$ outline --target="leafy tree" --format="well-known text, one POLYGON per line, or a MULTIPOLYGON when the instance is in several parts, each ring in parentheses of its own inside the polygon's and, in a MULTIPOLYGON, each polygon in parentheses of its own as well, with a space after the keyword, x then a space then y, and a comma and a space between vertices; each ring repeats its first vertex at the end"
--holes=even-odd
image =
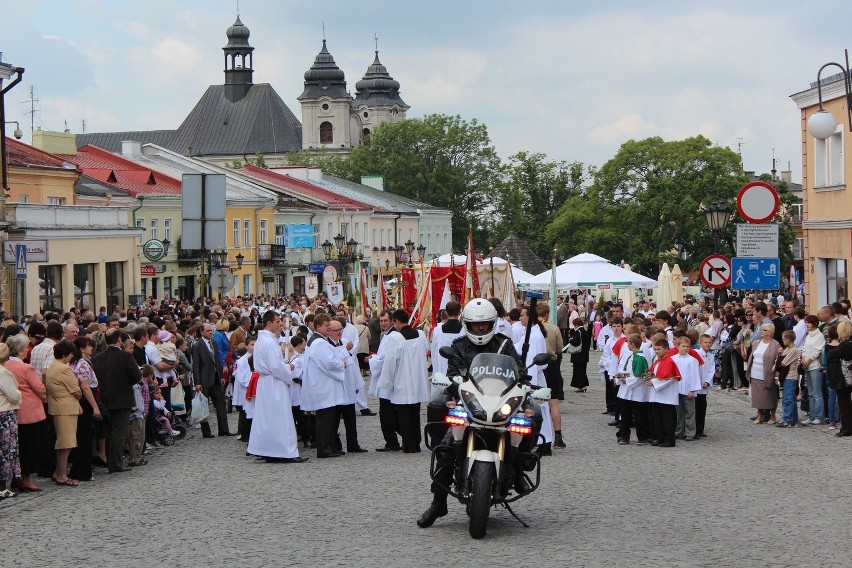
POLYGON ((372 133, 370 145, 356 147, 347 159, 324 156, 320 153, 307 154, 302 153, 292 157, 306 165, 321 165, 324 172, 358 182, 362 175, 382 175, 386 191, 428 204, 449 209, 453 214, 453 245, 458 250, 465 246, 469 225, 473 225, 478 247, 484 248, 499 199, 504 168, 490 140, 486 127, 475 119, 468 122, 457 116, 432 114, 421 118, 383 124, 372 133))
MULTIPOLYGON (((733 211, 736 194, 745 182, 738 155, 729 149, 714 146, 702 135, 683 140, 667 142, 658 137, 624 143, 615 156, 595 173, 594 182, 581 200, 570 200, 562 207, 548 233, 571 253, 583 251, 572 248, 574 244, 591 245, 593 240, 602 248, 582 247, 613 261, 627 260, 635 270, 650 274, 656 274, 662 262, 679 262, 684 270, 695 268, 713 249, 713 240, 701 208, 715 201, 726 202, 733 211), (590 226, 585 226, 591 209, 597 217, 590 226)), ((730 224, 722 241, 729 243, 736 228, 730 224)), ((723 249, 729 256, 733 251, 723 249)))
POLYGON ((539 153, 529 154, 524 151, 510 157, 507 172, 507 180, 502 191, 499 209, 501 218, 495 229, 494 240, 501 240, 512 230, 543 259, 551 258, 555 242, 554 238, 542 230, 553 222, 560 207, 571 197, 580 195, 582 186, 587 180, 588 169, 578 161, 573 163, 548 161, 546 155, 539 153))
POLYGON ((265 161, 264 156, 262 152, 258 151, 255 155, 255 159, 253 161, 254 165, 255 165, 261 168, 266 168, 268 167, 265 161))

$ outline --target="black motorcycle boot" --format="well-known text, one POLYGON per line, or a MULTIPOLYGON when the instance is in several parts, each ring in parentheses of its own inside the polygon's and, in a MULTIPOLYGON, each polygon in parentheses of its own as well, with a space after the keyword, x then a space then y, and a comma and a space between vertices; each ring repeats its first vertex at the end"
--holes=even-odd
POLYGON ((537 451, 540 457, 548 456, 552 456, 551 443, 546 442, 539 445, 537 451))
POLYGON ((555 437, 553 444, 553 448, 557 448, 562 449, 566 448, 566 445, 564 441, 561 433, 557 433, 556 432, 555 437))
POLYGON ((416 524, 421 528, 427 528, 433 525, 437 519, 448 514, 446 496, 442 498, 435 496, 429 507, 417 519, 416 524))

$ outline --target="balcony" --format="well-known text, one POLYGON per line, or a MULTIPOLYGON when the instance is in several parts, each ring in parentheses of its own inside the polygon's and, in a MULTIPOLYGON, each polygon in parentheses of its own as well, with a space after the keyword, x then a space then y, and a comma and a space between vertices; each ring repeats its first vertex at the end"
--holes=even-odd
POLYGON ((188 249, 178 248, 178 259, 179 267, 188 268, 200 266, 201 262, 201 249, 188 249))
POLYGON ((286 264, 286 245, 266 244, 257 245, 257 261, 260 266, 278 266, 286 264))

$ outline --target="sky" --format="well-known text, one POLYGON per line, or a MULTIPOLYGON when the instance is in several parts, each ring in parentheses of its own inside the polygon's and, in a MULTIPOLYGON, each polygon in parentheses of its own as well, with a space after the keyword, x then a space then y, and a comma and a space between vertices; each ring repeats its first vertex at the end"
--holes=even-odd
POLYGON ((254 56, 254 82, 271 84, 299 118, 303 76, 321 47, 323 35, 352 92, 372 61, 377 40, 381 62, 401 85, 400 95, 409 106, 409 119, 434 113, 456 115, 485 124, 498 153, 504 160, 520 151, 544 153, 549 160, 604 165, 626 140, 659 136, 668 141, 702 134, 716 144, 741 151, 745 170, 770 171, 774 152, 778 170, 793 169, 793 181, 801 181, 800 111, 788 96, 809 88, 823 62, 843 61, 842 24, 852 18, 852 3, 847 0, 773 1, 557 1, 453 0, 359 1, 239 0, 202 0, 3 0, 0 40, 3 61, 26 69, 23 82, 6 95, 7 120, 18 120, 30 141, 30 86, 34 91, 36 128, 61 130, 94 132, 177 128, 210 84, 223 84, 225 32, 237 14, 250 30, 254 56))

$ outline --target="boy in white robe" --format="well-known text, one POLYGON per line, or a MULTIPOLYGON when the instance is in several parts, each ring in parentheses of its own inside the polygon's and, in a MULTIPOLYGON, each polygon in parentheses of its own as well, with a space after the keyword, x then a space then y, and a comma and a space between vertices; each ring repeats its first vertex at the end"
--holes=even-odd
POLYGON ((700 337, 698 353, 705 362, 701 366, 701 388, 698 392, 695 404, 696 410, 696 438, 706 437, 704 430, 706 420, 707 400, 707 396, 714 379, 715 373, 715 359, 711 349, 713 342, 713 337, 706 334, 700 337))
POLYGON ((678 385, 679 402, 677 416, 676 438, 694 442, 696 429, 695 414, 695 398, 697 393, 701 388, 701 379, 698 361, 690 353, 691 343, 688 337, 681 337, 677 339, 678 353, 672 357, 680 372, 681 380, 678 385))

